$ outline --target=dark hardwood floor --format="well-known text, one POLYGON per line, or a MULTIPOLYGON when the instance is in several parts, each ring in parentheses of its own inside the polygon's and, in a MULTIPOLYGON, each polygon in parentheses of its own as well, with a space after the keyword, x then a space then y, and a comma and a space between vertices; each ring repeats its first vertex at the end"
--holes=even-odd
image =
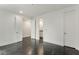
POLYGON ((79 55, 79 51, 74 48, 66 46, 64 46, 64 51, 65 55, 79 55))
MULTIPOLYGON (((43 49, 44 47, 43 51, 44 55, 79 55, 79 51, 69 47, 65 47, 54 44, 53 44, 46 42, 41 43, 43 44, 43 49)), ((16 42, 18 43, 11 44, 4 46, 0 47, 0 55, 26 55, 26 53, 24 51, 22 46, 22 42, 16 42)), ((32 47, 31 45, 32 49, 32 55, 37 55, 36 51, 37 53, 37 50, 36 50, 38 46, 38 42, 39 42, 37 39, 36 43, 37 45, 35 47, 35 39, 33 39, 31 40, 32 44, 32 47)))

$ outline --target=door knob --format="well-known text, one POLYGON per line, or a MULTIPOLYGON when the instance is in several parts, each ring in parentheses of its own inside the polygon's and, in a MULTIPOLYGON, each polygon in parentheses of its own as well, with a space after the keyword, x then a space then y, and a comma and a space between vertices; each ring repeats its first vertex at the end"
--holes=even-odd
POLYGON ((64 32, 64 34, 68 34, 66 33, 64 32))
POLYGON ((16 33, 18 33, 17 31, 16 33))

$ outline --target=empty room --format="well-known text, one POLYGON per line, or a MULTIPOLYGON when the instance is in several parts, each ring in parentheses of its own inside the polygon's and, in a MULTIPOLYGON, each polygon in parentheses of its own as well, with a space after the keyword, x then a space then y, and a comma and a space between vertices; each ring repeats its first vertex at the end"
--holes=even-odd
POLYGON ((0 4, 0 55, 79 55, 79 5, 77 4, 0 4))

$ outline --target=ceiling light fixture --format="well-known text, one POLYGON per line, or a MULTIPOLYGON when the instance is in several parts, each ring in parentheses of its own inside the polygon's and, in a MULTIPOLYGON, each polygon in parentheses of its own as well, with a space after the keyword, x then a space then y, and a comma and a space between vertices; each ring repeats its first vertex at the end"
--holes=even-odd
POLYGON ((24 13, 22 12, 24 11, 19 11, 20 14, 24 13))

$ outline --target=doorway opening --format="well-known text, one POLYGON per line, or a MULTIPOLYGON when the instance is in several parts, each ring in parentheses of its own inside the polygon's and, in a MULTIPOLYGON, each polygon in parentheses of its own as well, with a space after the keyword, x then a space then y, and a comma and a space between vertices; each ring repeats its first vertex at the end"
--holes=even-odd
POLYGON ((23 21, 23 34, 22 47, 25 55, 31 55, 32 53, 32 44, 31 40, 32 42, 31 37, 31 20, 26 18, 24 18, 23 21))
POLYGON ((39 40, 38 51, 37 50, 38 54, 39 55, 40 55, 44 54, 43 41, 43 19, 41 17, 39 20, 39 40))

